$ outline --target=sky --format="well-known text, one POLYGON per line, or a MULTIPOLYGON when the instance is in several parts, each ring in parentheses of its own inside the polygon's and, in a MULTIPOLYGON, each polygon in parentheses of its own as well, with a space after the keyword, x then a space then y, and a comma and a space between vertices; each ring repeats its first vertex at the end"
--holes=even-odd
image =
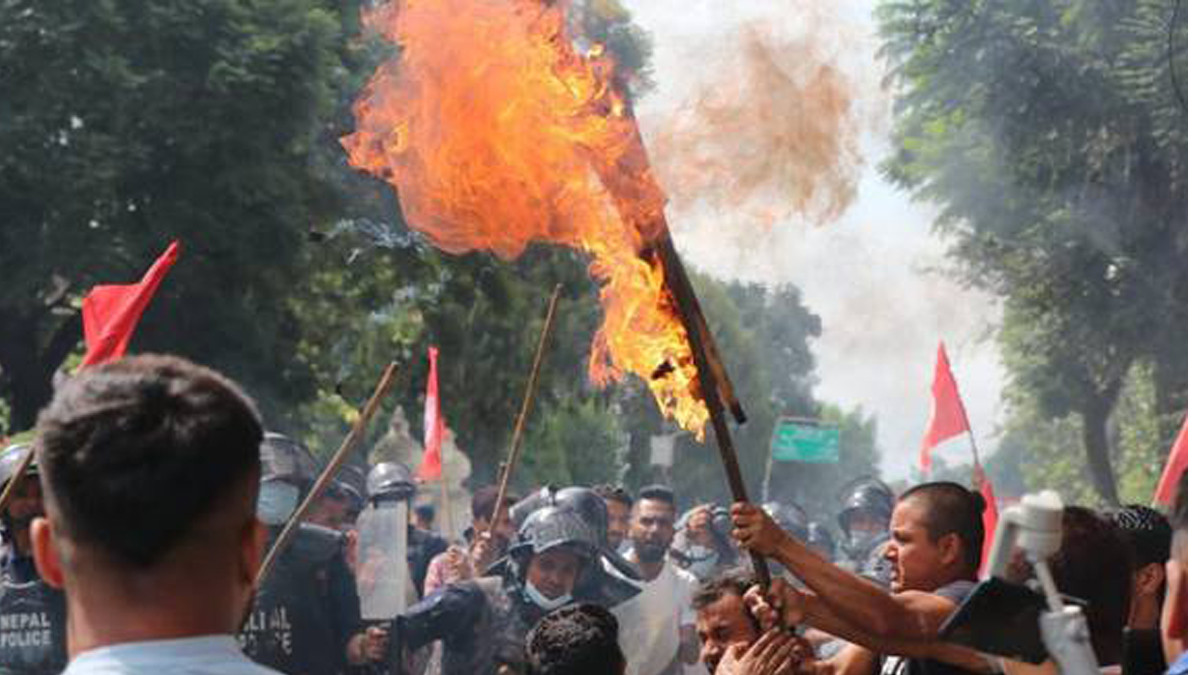
MULTIPOLYGON (((932 233, 936 207, 918 202, 886 181, 877 170, 888 149, 889 104, 870 13, 872 2, 765 0, 738 4, 723 0, 625 0, 637 24, 652 33, 655 88, 639 99, 636 109, 656 167, 671 170, 670 139, 698 102, 728 94, 736 106, 748 76, 738 54, 748 30, 773 46, 773 62, 797 84, 802 96, 817 97, 803 85, 821 65, 831 68, 851 102, 837 135, 861 158, 852 201, 837 217, 821 219, 812 209, 762 208, 780 200, 778 190, 764 189, 756 201, 734 205, 697 202, 669 192, 668 218, 686 260, 719 277, 796 285, 823 322, 823 333, 812 345, 817 361, 817 398, 848 408, 860 407, 877 418, 882 474, 889 480, 911 477, 929 412, 929 392, 938 340, 944 339, 981 452, 986 455, 998 442, 994 430, 1001 419, 1004 373, 992 335, 999 321, 999 302, 982 292, 963 289, 945 274, 947 243, 932 233)), ((798 101, 782 94, 768 97, 769 116, 792 120, 798 101)), ((970 460, 970 449, 964 438, 937 449, 952 464, 970 460)), ((744 147, 761 148, 747 135, 744 147)))

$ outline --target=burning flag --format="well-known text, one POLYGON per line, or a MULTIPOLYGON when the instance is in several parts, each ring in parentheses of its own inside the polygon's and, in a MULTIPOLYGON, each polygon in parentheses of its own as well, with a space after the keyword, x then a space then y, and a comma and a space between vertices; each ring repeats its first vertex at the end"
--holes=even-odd
POLYGON ((665 236, 665 197, 653 177, 636 123, 616 86, 616 63, 598 47, 582 53, 573 46, 562 7, 532 0, 394 0, 367 13, 365 23, 402 48, 395 57, 379 67, 354 108, 358 130, 343 139, 351 164, 393 184, 408 223, 448 253, 486 250, 510 260, 535 241, 564 245, 589 253, 605 313, 592 345, 589 374, 599 383, 609 383, 629 372, 647 381, 664 415, 700 435, 709 416, 698 390, 697 374, 676 299, 665 285, 666 265, 657 243, 665 236))

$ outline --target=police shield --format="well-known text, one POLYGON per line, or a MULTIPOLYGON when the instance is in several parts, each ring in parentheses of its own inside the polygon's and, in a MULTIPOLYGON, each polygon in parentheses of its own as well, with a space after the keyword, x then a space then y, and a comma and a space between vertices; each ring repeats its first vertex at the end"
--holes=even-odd
POLYGON ((408 506, 402 499, 374 502, 362 511, 357 522, 358 537, 357 552, 357 584, 363 619, 370 621, 379 620, 385 621, 393 619, 417 599, 407 562, 408 506))

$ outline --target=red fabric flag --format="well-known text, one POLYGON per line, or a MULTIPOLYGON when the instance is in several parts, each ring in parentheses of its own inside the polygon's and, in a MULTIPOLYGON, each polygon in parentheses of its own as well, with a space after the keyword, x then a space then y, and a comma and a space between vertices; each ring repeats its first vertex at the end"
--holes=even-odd
POLYGON ((980 561, 979 574, 982 575, 985 570, 998 519, 998 508, 993 486, 981 467, 976 464, 976 489, 983 495, 985 502, 985 509, 983 514, 984 532, 984 539, 980 561))
POLYGON ((932 466, 931 453, 932 448, 947 439, 958 435, 970 429, 943 343, 939 341, 934 380, 931 389, 934 401, 930 419, 920 447, 919 466, 922 471, 928 472, 932 466))
POLYGON ((1155 503, 1162 506, 1169 506, 1173 501, 1175 493, 1183 473, 1187 468, 1187 458, 1188 430, 1186 416, 1183 425, 1175 441, 1163 470, 1154 498, 1155 503))
POLYGON ((84 299, 82 309, 85 342, 88 350, 80 367, 82 368, 118 359, 124 355, 136 325, 167 272, 177 260, 179 245, 175 240, 147 271, 139 283, 124 285, 103 285, 93 287, 84 299))
POLYGON ((438 351, 437 347, 429 347, 430 368, 427 383, 424 416, 424 453, 421 465, 418 469, 417 476, 424 481, 440 479, 442 474, 442 462, 441 449, 444 426, 441 414, 437 369, 438 351))

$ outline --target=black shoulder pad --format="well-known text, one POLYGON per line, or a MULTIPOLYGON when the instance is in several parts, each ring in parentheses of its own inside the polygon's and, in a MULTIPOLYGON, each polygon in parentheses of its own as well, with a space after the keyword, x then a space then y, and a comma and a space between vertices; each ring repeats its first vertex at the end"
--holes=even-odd
POLYGON ((287 549, 288 557, 303 563, 318 564, 323 563, 340 555, 345 544, 345 535, 339 531, 321 526, 308 523, 301 523, 287 549))

